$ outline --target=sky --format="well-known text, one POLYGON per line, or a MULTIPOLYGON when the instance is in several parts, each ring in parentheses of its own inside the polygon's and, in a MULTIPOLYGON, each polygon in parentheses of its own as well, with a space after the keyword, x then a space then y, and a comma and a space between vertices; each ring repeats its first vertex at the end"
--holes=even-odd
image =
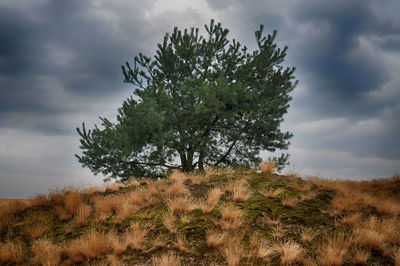
MULTIPOLYGON (((400 0, 358 0, 334 1, 300 0, 247 1, 231 0, 132 0, 110 1, 96 0, 78 1, 46 0, 28 1, 0 0, 0 197, 16 198, 29 197, 67 186, 87 186, 101 183, 104 177, 94 175, 87 169, 81 167, 74 155, 79 152, 79 137, 75 130, 83 121, 90 127, 100 123, 98 116, 114 119, 122 102, 134 91, 130 84, 124 84, 120 66, 141 52, 152 57, 166 32, 172 32, 174 25, 182 28, 199 27, 202 31, 212 18, 230 30, 229 39, 235 38, 251 50, 256 48, 254 33, 262 23, 266 33, 278 30, 277 43, 280 47, 289 46, 285 65, 296 67, 295 77, 300 82, 291 94, 293 100, 281 128, 294 134, 288 151, 291 155, 290 165, 285 171, 296 171, 305 176, 318 176, 326 178, 365 179, 389 177, 400 173, 400 18, 400 0)), ((270 155, 263 153, 264 159, 270 155)))

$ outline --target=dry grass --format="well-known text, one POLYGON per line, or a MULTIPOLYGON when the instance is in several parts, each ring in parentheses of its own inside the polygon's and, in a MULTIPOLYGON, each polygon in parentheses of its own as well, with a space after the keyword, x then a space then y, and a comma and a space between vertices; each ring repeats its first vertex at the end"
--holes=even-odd
POLYGON ((196 202, 191 197, 185 196, 183 197, 178 197, 168 200, 167 205, 170 211, 175 214, 178 215, 183 214, 187 214, 198 208, 198 206, 196 202))
POLYGON ((206 178, 210 178, 212 176, 220 175, 219 174, 217 169, 213 167, 207 166, 206 168, 205 166, 204 173, 206 178))
POLYGON ((199 207, 202 211, 205 214, 210 213, 214 208, 224 193, 220 188, 216 187, 208 191, 207 198, 208 199, 204 202, 200 202, 199 207))
POLYGON ((60 261, 61 250, 59 246, 52 243, 50 240, 46 239, 41 239, 34 242, 33 242, 32 246, 32 250, 35 255, 35 257, 36 261, 46 266, 59 265, 60 261))
POLYGON ((311 243, 318 234, 314 229, 310 228, 302 228, 300 232, 300 236, 303 243, 311 243))
POLYGON ((185 182, 188 178, 188 176, 184 173, 178 170, 174 170, 169 176, 168 174, 168 179, 172 180, 173 182, 177 182, 181 183, 185 182))
POLYGON ((193 216, 191 215, 185 215, 181 217, 180 220, 182 223, 183 224, 188 224, 193 220, 193 216))
POLYGON ((305 193, 300 195, 301 200, 305 201, 309 201, 315 198, 318 194, 316 191, 309 191, 305 193))
POLYGON ((181 258, 173 253, 171 252, 167 253, 166 253, 159 256, 153 256, 152 259, 152 265, 155 266, 180 266, 181 264, 181 258))
POLYGON ((280 243, 276 246, 276 250, 280 255, 282 265, 283 264, 292 264, 296 262, 302 262, 304 258, 304 249, 297 243, 291 240, 281 243, 280 243))
POLYGON ((250 196, 251 198, 252 193, 248 184, 243 180, 241 180, 234 182, 232 185, 231 191, 233 200, 237 202, 241 202, 246 201, 250 196))
POLYGON ((228 205, 221 210, 221 218, 216 224, 222 228, 224 230, 231 230, 235 229, 239 227, 243 224, 243 214, 242 210, 232 205, 228 205))
POLYGON ((229 236, 229 241, 226 241, 224 246, 222 248, 221 252, 227 262, 229 266, 239 266, 240 264, 241 259, 245 256, 245 252, 241 244, 243 239, 243 235, 237 234, 229 236))
POLYGON ((185 235, 179 234, 176 237, 176 242, 174 244, 181 252, 185 253, 189 252, 188 242, 187 241, 185 235))
POLYGON ((354 255, 353 259, 353 263, 357 265, 366 265, 370 256, 370 252, 364 250, 358 249, 357 249, 354 255))
POLYGON ((34 198, 30 200, 30 204, 31 206, 40 207, 47 205, 49 202, 46 196, 41 194, 38 195, 34 198))
POLYGON ((33 240, 37 239, 41 237, 51 229, 51 225, 50 223, 51 219, 43 213, 39 213, 35 212, 27 216, 24 221, 24 225, 23 229, 21 233, 25 238, 29 240, 33 240))
POLYGON ((76 222, 78 226, 86 226, 88 222, 88 218, 90 217, 91 212, 91 208, 90 206, 85 204, 81 204, 77 209, 75 217, 75 222, 76 222))
POLYGON ((340 220, 341 223, 344 224, 351 226, 353 226, 359 222, 361 218, 361 213, 357 212, 358 213, 352 213, 342 217, 340 220))
POLYGON ((219 230, 211 229, 210 231, 210 229, 206 231, 206 240, 207 246, 211 248, 218 249, 222 247, 228 235, 227 233, 218 231, 219 230))
POLYGON ((113 250, 113 244, 104 233, 99 232, 95 231, 88 232, 90 233, 84 235, 65 244, 62 249, 62 253, 64 257, 68 258, 72 263, 79 263, 84 262, 85 258, 89 260, 99 258, 103 255, 107 254, 113 250))
POLYGON ((71 213, 64 208, 65 207, 58 206, 55 208, 55 212, 57 217, 60 221, 65 221, 71 218, 72 217, 71 213))
POLYGON ((202 183, 205 179, 205 176, 200 174, 190 174, 189 176, 188 174, 188 179, 190 180, 192 185, 198 185, 202 183))
POLYGON ((394 262, 394 263, 396 266, 400 266, 400 247, 398 247, 395 251, 393 255, 392 254, 392 258, 394 262))
POLYGON ((137 223, 133 223, 124 235, 125 242, 128 247, 134 250, 141 251, 145 249, 145 247, 146 237, 149 232, 147 227, 141 224, 137 223))
POLYGON ((274 189, 271 188, 269 189, 260 190, 259 192, 267 198, 275 198, 284 191, 280 188, 274 189))
POLYGON ((92 200, 96 213, 102 213, 110 215, 114 214, 113 213, 118 207, 121 203, 120 198, 116 196, 112 195, 107 195, 109 196, 97 196, 92 198, 92 200))
POLYGON ((4 264, 13 263, 19 264, 23 261, 24 253, 23 247, 22 243, 18 242, 14 242, 8 241, 4 243, 0 242, 0 263, 4 264))
POLYGON ((284 207, 288 207, 291 208, 295 206, 296 206, 296 205, 299 201, 300 200, 296 197, 287 197, 289 196, 285 197, 281 200, 281 202, 284 207))
POLYGON ((350 246, 352 242, 352 239, 347 239, 343 233, 337 233, 335 234, 330 234, 327 239, 322 246, 319 247, 318 254, 318 260, 321 265, 342 265, 345 261, 345 257, 348 252, 350 246))
POLYGON ((167 244, 167 238, 163 236, 160 235, 156 237, 152 242, 152 248, 155 249, 161 248, 166 246, 167 244))
POLYGON ((167 188, 166 193, 169 197, 173 197, 178 196, 190 194, 189 190, 186 187, 183 182, 178 181, 173 183, 167 188))
POLYGON ((395 201, 391 199, 386 199, 382 200, 382 198, 379 202, 379 203, 374 204, 370 204, 373 205, 375 207, 378 213, 391 215, 392 216, 396 216, 400 214, 400 203, 395 201))
POLYGON ((162 218, 163 225, 164 225, 166 229, 170 231, 171 233, 175 234, 177 233, 177 229, 175 225, 176 220, 177 220, 172 211, 164 213, 164 214, 162 218))
POLYGON ((279 239, 284 237, 287 231, 287 229, 285 228, 283 224, 279 224, 271 228, 272 230, 271 234, 274 238, 279 239))
POLYGON ((376 250, 380 251, 384 250, 385 240, 385 229, 380 227, 380 221, 375 217, 370 217, 369 220, 355 224, 353 228, 354 243, 360 247, 370 250, 376 250))
POLYGON ((82 196, 80 192, 75 190, 71 191, 65 196, 65 207, 73 216, 77 211, 78 207, 82 204, 82 196))
POLYGON ((276 167, 276 162, 274 161, 269 160, 266 162, 262 162, 260 165, 260 171, 263 173, 273 173, 275 171, 276 167))
POLYGON ((257 257, 261 258, 264 260, 269 261, 271 257, 275 254, 276 250, 276 247, 270 243, 265 241, 262 241, 262 242, 258 248, 257 253, 257 257))
POLYGON ((113 220, 115 224, 120 225, 127 219, 129 218, 135 213, 139 210, 139 207, 135 206, 128 202, 124 202, 119 205, 116 210, 116 215, 114 220, 113 220))

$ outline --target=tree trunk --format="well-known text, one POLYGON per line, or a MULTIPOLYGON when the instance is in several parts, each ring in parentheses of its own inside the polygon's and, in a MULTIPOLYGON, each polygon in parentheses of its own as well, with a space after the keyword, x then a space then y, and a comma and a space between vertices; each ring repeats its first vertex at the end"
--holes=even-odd
POLYGON ((193 163, 194 151, 195 150, 191 149, 187 152, 186 164, 185 168, 185 172, 192 172, 193 170, 193 163))
POLYGON ((204 165, 203 160, 204 156, 204 152, 205 151, 201 150, 199 155, 198 164, 199 170, 202 171, 204 170, 204 165))

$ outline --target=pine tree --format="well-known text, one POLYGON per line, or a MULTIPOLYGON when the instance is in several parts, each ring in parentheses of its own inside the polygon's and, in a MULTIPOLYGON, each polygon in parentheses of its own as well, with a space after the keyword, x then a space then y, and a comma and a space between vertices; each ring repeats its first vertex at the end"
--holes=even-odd
MULTIPOLYGON (((163 42, 159 44, 154 58, 140 54, 134 58, 132 67, 127 61, 122 71, 126 82, 134 86, 133 96, 125 100, 118 112, 116 124, 105 118, 101 118, 102 126, 87 131, 84 124, 77 130, 80 136, 82 155, 76 155, 80 163, 94 172, 125 179, 132 175, 154 177, 164 175, 168 169, 178 169, 189 172, 197 169, 201 170, 206 166, 230 166, 241 165, 254 166, 260 162, 259 153, 264 150, 272 152, 287 149, 292 133, 280 131, 280 125, 292 99, 289 94, 297 84, 293 75, 295 69, 282 66, 288 48, 280 49, 274 42, 277 32, 263 36, 263 25, 254 33, 258 48, 251 52, 237 41, 227 39, 228 30, 211 20, 210 24, 205 26, 206 36, 200 36, 198 27, 182 31, 175 27, 172 33, 165 35, 163 42)), ((282 163, 287 160, 287 154, 283 154, 278 160, 282 163)))

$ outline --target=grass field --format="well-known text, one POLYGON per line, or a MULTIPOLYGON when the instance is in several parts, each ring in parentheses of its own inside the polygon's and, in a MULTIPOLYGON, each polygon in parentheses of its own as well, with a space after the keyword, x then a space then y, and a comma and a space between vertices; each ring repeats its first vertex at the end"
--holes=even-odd
POLYGON ((392 178, 369 181, 331 181, 315 178, 301 178, 294 174, 285 176, 273 174, 273 166, 263 165, 261 174, 254 171, 235 171, 231 169, 208 169, 202 174, 197 175, 174 172, 166 180, 154 181, 134 178, 127 184, 118 183, 84 189, 71 188, 57 191, 28 200, 0 200, 0 264, 47 265, 69 265, 73 264, 96 265, 259 265, 400 265, 400 179, 397 175, 392 178))

